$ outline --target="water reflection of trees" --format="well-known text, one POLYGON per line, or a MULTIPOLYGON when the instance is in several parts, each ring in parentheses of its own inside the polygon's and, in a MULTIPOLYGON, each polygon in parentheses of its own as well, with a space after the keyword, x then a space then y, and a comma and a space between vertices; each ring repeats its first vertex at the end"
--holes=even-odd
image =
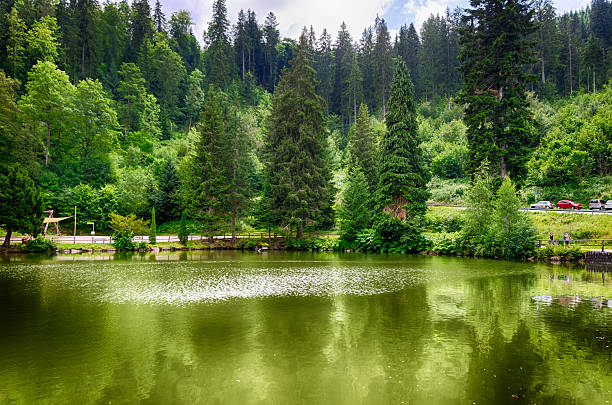
MULTIPOLYGON (((555 304, 538 308, 530 298, 544 290, 549 294, 566 292, 600 293, 604 287, 597 283, 575 287, 574 281, 589 282, 588 277, 570 268, 561 271, 571 275, 571 284, 551 276, 547 267, 531 266, 527 272, 495 267, 496 263, 470 267, 463 261, 447 260, 443 263, 457 266, 448 271, 423 266, 423 281, 383 294, 357 296, 342 293, 349 274, 343 264, 320 265, 337 280, 332 297, 291 296, 228 300, 212 304, 197 303, 184 306, 162 305, 107 304, 91 299, 97 289, 130 281, 140 283, 170 281, 175 267, 165 267, 169 271, 124 273, 127 267, 118 267, 96 280, 83 280, 78 262, 58 281, 59 274, 48 271, 15 273, 15 277, 0 277, 0 307, 15 308, 15 313, 0 316, 0 379, 5 387, 0 402, 37 403, 42 398, 55 403, 125 402, 180 403, 214 402, 225 403, 461 403, 470 401, 478 403, 535 402, 539 403, 590 402, 609 398, 612 385, 610 310, 596 310, 586 301, 572 309, 555 304)), ((231 265, 246 272, 265 271, 257 265, 245 263, 231 265)))

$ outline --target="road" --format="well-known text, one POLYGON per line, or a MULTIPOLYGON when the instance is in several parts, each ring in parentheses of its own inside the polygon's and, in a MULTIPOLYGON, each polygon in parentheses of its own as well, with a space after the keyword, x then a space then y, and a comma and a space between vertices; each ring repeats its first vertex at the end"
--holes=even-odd
MULTIPOLYGON (((110 236, 99 235, 91 236, 64 236, 48 235, 55 243, 62 244, 108 244, 112 243, 110 236)), ((174 235, 159 235, 155 238, 158 243, 171 242, 180 242, 178 236, 174 235)), ((254 233, 250 235, 237 235, 237 239, 245 239, 254 238, 261 239, 262 234, 264 240, 269 236, 265 233, 254 233)), ((134 242, 138 242, 143 241, 148 242, 148 236, 135 236, 133 239, 134 242)), ((205 240, 209 237, 197 235, 193 235, 188 238, 193 241, 198 240, 205 240)), ((21 237, 11 237, 11 243, 19 243, 22 241, 21 237)), ((224 236, 214 236, 214 239, 231 239, 231 236, 226 235, 224 236)), ((4 238, 0 238, 0 243, 4 242, 4 238)), ((283 237, 277 235, 276 238, 283 237)))
MULTIPOLYGON (((597 215, 612 215, 612 210, 581 210, 559 209, 541 209, 521 208, 520 211, 529 212, 535 212, 558 213, 586 214, 597 215)), ((467 207, 459 205, 445 204, 427 204, 428 206, 435 207, 445 207, 461 209, 466 209, 467 207)))

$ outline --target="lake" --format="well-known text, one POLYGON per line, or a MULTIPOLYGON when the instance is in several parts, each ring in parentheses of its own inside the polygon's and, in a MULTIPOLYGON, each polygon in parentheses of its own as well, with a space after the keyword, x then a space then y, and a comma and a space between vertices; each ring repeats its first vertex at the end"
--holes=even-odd
POLYGON ((268 252, 264 254, 216 251, 163 254, 109 255, 71 255, 51 257, 0 256, 0 404, 16 404, 468 404, 535 403, 612 404, 612 273, 545 264, 424 256, 268 252))

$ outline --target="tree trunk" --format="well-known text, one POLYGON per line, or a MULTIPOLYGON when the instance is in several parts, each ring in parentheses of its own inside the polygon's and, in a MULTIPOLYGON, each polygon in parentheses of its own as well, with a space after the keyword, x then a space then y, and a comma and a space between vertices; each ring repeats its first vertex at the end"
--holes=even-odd
POLYGON ((296 237, 297 239, 301 239, 303 237, 303 233, 302 224, 300 221, 297 225, 296 232, 296 237))
POLYGON ((85 66, 84 68, 85 60, 85 41, 83 41, 82 49, 81 72, 82 76, 81 77, 83 80, 85 77, 85 66))
POLYGON ((50 125, 51 124, 47 123, 47 135, 46 139, 45 158, 45 166, 48 166, 49 159, 50 143, 50 125))
POLYGON ((10 246, 10 241, 12 234, 12 230, 7 228, 6 233, 7 231, 4 242, 2 246, 6 248, 9 248, 10 246))
POLYGON ((595 75, 595 71, 593 67, 592 74, 593 79, 592 86, 593 94, 597 93, 596 92, 596 86, 595 75))
POLYGON ((505 179, 507 176, 507 167, 506 162, 505 155, 502 154, 500 164, 500 175, 502 179, 505 179))
POLYGON ((570 94, 573 93, 573 86, 572 65, 572 59, 571 38, 571 34, 568 27, 568 41, 569 61, 569 72, 570 90, 570 94))
POLYGON ((541 64, 541 80, 542 84, 545 84, 545 79, 544 60, 544 43, 543 32, 541 28, 540 29, 540 40, 541 64))

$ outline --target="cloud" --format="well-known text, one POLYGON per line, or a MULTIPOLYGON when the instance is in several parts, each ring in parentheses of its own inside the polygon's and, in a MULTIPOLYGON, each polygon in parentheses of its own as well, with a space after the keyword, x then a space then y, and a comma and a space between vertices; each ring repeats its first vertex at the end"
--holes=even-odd
MULTIPOLYGON (((281 36, 297 39, 304 25, 309 28, 312 24, 318 38, 325 27, 334 40, 341 24, 344 20, 354 41, 358 41, 364 28, 373 25, 376 15, 385 18, 389 29, 395 32, 400 26, 413 22, 418 31, 426 19, 433 14, 444 15, 447 6, 452 10, 457 6, 464 8, 469 6, 469 0, 314 0, 306 1, 284 0, 227 0, 228 16, 232 25, 236 22, 239 9, 255 11, 259 23, 263 24, 267 15, 271 10, 276 15, 281 36)), ((194 34, 202 42, 202 34, 212 17, 212 0, 161 0, 168 20, 172 12, 182 9, 188 10, 191 14, 194 24, 194 34)), ((591 0, 553 0, 558 12, 580 9, 587 5, 591 0)), ((153 0, 148 1, 153 4, 153 0)))
POLYGON ((425 21, 432 15, 444 15, 447 8, 451 9, 457 6, 458 1, 438 0, 409 0, 402 5, 402 13, 407 16, 408 16, 410 21, 413 22, 417 30, 419 30, 423 23, 425 21))
MULTIPOLYGON (((353 40, 358 40, 364 28, 373 25, 376 14, 383 16, 388 9, 394 2, 394 0, 318 0, 302 1, 280 0, 227 0, 228 16, 232 25, 236 23, 238 12, 242 9, 255 11, 259 23, 263 24, 267 15, 271 10, 276 16, 282 37, 298 38, 304 25, 308 28, 312 25, 318 38, 325 27, 334 39, 341 24, 345 22, 353 40)), ((172 12, 181 9, 190 11, 194 24, 194 33, 201 42, 203 32, 212 18, 212 0, 175 0, 164 5, 164 11, 169 19, 172 12)))

